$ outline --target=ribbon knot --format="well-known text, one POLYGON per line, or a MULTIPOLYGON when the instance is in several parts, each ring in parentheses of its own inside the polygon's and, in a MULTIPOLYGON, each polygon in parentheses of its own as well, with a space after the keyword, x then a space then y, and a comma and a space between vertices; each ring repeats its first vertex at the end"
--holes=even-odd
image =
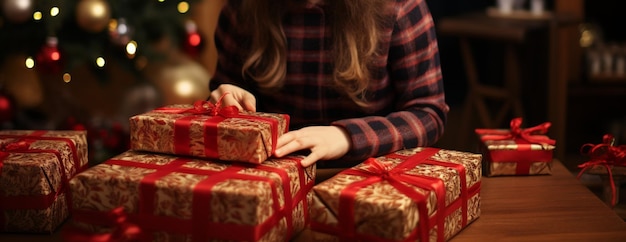
POLYGON ((214 116, 232 117, 238 114, 239 112, 238 108, 234 105, 228 106, 223 106, 223 98, 230 93, 225 93, 217 100, 218 101, 214 104, 209 101, 205 101, 199 100, 195 101, 192 108, 186 111, 187 113, 207 115, 214 116))
POLYGON ((594 144, 588 143, 583 145, 580 150, 581 154, 591 157, 588 161, 577 166, 582 169, 576 178, 580 178, 585 171, 596 166, 602 166, 606 168, 609 176, 612 192, 612 201, 611 205, 616 205, 615 186, 612 173, 612 167, 617 166, 626 166, 626 145, 622 145, 616 146, 614 136, 610 134, 604 134, 602 143, 598 144, 594 144))
POLYGON ((521 127, 522 122, 522 118, 518 118, 511 119, 510 126, 510 130, 507 132, 498 132, 497 130, 483 129, 476 129, 476 132, 481 135, 484 135, 480 138, 484 141, 489 140, 509 140, 511 139, 524 140, 530 143, 537 143, 542 144, 555 145, 556 141, 544 136, 548 131, 551 125, 551 122, 546 122, 533 127, 525 128, 521 127))

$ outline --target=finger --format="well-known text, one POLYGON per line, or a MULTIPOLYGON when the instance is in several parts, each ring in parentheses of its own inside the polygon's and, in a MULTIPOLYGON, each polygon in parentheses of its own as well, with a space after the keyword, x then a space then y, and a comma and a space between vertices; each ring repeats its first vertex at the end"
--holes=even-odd
POLYGON ((281 157, 294 152, 301 150, 308 149, 312 148, 313 144, 309 142, 305 142, 306 139, 293 139, 293 140, 280 146, 277 145, 278 148, 276 149, 275 154, 277 157, 281 157))
POLYGON ((242 101, 244 109, 247 111, 256 112, 256 101, 255 97, 251 94, 250 93, 246 93, 244 96, 242 101))
POLYGON ((320 158, 318 154, 315 152, 311 152, 310 154, 301 160, 301 165, 304 167, 308 167, 312 165, 317 162, 320 158))

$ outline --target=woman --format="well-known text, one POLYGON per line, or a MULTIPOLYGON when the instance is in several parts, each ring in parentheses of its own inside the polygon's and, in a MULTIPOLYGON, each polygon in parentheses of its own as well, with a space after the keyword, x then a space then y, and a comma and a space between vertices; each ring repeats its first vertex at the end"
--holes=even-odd
POLYGON ((290 114, 291 118, 291 131, 278 138, 275 156, 281 157, 294 152, 309 151, 301 163, 305 167, 322 160, 317 166, 349 167, 369 157, 384 155, 401 149, 434 144, 442 134, 449 108, 445 102, 438 50, 432 18, 424 0, 229 0, 222 10, 215 35, 218 58, 216 72, 210 82, 211 100, 215 101, 227 92, 223 100, 224 105, 234 105, 243 110, 290 114))

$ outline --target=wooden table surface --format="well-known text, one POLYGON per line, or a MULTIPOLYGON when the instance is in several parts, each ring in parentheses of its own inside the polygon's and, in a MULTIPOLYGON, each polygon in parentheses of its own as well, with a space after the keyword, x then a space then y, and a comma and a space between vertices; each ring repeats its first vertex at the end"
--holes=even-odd
MULTIPOLYGON (((450 242, 475 241, 620 241, 626 241, 626 223, 620 218, 604 203, 573 176, 560 162, 555 161, 552 175, 542 176, 483 177, 481 192, 481 216, 458 234, 452 238, 450 242)), ((30 235, 0 234, 0 241, 33 242, 62 241, 58 233, 51 235, 30 235)), ((302 234, 296 241, 306 241, 306 233, 302 234)))
POLYGON ((481 190, 481 216, 451 240, 455 242, 470 241, 626 241, 626 223, 599 198, 580 182, 559 162, 555 160, 552 175, 544 176, 484 177, 481 190))

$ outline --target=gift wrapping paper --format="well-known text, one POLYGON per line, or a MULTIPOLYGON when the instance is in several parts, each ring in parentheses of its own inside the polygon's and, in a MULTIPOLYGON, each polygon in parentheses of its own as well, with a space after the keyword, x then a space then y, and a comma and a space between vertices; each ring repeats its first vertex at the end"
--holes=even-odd
MULTIPOLYGON (((314 182, 315 166, 304 168, 299 163, 302 157, 298 156, 291 156, 283 158, 272 158, 261 164, 231 163, 129 150, 74 177, 70 182, 70 187, 73 194, 73 208, 72 227, 91 238, 102 235, 123 237, 132 235, 128 228, 138 228, 141 241, 285 241, 306 227, 308 219, 308 200, 312 199, 311 190, 314 182), (115 223, 107 222, 100 219, 120 213, 121 208, 124 219, 115 219, 115 223)), ((68 241, 85 241, 79 232, 69 232, 68 241)))
POLYGON ((555 141, 544 135, 551 123, 545 123, 531 128, 525 129, 518 128, 522 120, 514 119, 511 123, 511 129, 476 129, 475 131, 479 138, 481 143, 480 149, 485 159, 483 163, 483 173, 487 176, 530 175, 547 175, 551 174, 551 170, 553 157, 553 151, 555 148, 555 141))
POLYGON ((71 198, 67 192, 68 183, 70 178, 85 168, 88 162, 86 131, 54 131, 32 130, 6 130, 0 132, 0 232, 35 233, 52 233, 63 222, 68 218, 69 214, 68 206, 71 198))
POLYGON ((311 207, 311 228, 316 238, 326 241, 444 241, 451 238, 480 216, 481 155, 471 153, 433 148, 415 148, 400 151, 384 156, 370 159, 352 168, 343 171, 313 188, 314 195, 311 207))
POLYGON ((130 118, 130 141, 131 149, 143 151, 199 157, 212 158, 227 161, 237 161, 260 164, 271 156, 275 148, 277 137, 288 131, 289 125, 289 115, 281 114, 238 111, 234 106, 219 108, 212 106, 208 103, 197 103, 193 105, 172 105, 134 116, 130 118))

